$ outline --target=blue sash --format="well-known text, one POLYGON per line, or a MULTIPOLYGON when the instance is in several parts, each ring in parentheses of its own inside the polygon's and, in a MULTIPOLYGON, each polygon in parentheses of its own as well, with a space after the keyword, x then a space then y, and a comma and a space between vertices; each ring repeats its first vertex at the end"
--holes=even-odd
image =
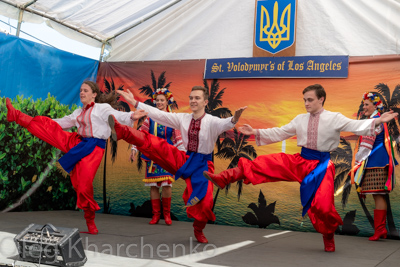
POLYGON ((78 162, 83 158, 92 153, 96 146, 98 146, 101 148, 105 149, 106 141, 107 140, 95 138, 82 138, 81 142, 71 149, 62 157, 59 160, 60 165, 64 168, 64 170, 70 173, 78 162))
POLYGON ((390 160, 388 153, 384 144, 385 134, 383 130, 379 135, 377 135, 371 151, 365 168, 384 167, 389 164, 389 160, 390 160))
POLYGON ((302 147, 301 155, 304 159, 311 160, 319 160, 319 162, 315 169, 308 174, 303 180, 300 187, 301 205, 302 203, 303 209, 302 216, 304 217, 310 207, 313 200, 316 192, 320 185, 326 173, 326 172, 330 158, 330 152, 322 152, 302 147))
POLYGON ((207 155, 195 152, 189 152, 189 151, 185 154, 189 155, 188 159, 182 167, 177 171, 175 175, 175 180, 181 177, 184 179, 191 177, 191 184, 193 190, 186 205, 187 206, 192 206, 196 204, 205 197, 208 187, 208 181, 203 175, 203 171, 208 171, 208 161, 212 161, 212 154, 207 154, 207 155))

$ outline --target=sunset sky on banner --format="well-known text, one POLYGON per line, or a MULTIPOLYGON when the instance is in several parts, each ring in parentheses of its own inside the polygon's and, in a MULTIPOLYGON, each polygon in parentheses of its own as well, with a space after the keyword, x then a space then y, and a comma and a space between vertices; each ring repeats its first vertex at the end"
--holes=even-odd
MULTIPOLYGON (((298 114, 305 112, 302 97, 302 90, 309 85, 319 83, 324 87, 327 93, 327 100, 324 107, 328 110, 340 112, 350 118, 355 118, 363 93, 367 91, 373 91, 375 86, 380 83, 386 83, 392 92, 397 84, 400 84, 400 80, 397 74, 400 72, 400 59, 396 57, 375 59, 369 58, 356 58, 350 59, 349 74, 348 78, 342 79, 305 78, 287 79, 245 79, 219 80, 220 89, 225 88, 225 93, 222 99, 223 105, 233 111, 242 106, 248 106, 239 124, 247 123, 256 128, 266 128, 285 125, 298 114)), ((171 82, 170 88, 179 106, 178 112, 190 112, 188 104, 188 96, 193 85, 203 85, 204 60, 164 61, 113 63, 101 63, 98 75, 98 83, 104 87, 104 76, 108 81, 112 77, 116 87, 124 84, 124 89, 130 89, 139 100, 143 101, 148 99, 137 90, 144 85, 151 85, 151 70, 153 70, 156 80, 164 70, 167 83, 171 82)), ((211 79, 207 83, 211 85, 211 79)))

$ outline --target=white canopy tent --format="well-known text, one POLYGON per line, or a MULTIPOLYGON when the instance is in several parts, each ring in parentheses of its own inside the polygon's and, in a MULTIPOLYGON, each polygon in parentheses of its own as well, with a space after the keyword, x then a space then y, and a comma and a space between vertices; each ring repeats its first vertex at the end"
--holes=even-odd
MULTIPOLYGON (((0 14, 21 21, 40 23, 47 19, 47 24, 68 37, 90 45, 103 48, 107 45, 110 53, 106 61, 178 60, 183 59, 246 57, 252 57, 255 0, 76 0, 72 1, 58 0, 0 0, 0 14)), ((331 1, 309 0, 298 0, 296 43, 296 56, 315 55, 343 55, 358 56, 391 55, 400 54, 400 0, 339 0, 331 1)))

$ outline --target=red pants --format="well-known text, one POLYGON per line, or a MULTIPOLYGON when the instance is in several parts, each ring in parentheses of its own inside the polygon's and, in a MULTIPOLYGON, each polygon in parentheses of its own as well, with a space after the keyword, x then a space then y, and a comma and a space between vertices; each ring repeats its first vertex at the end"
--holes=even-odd
MULTIPOLYGON (((300 183, 318 164, 318 160, 307 160, 301 157, 300 154, 291 155, 283 153, 264 155, 258 157, 252 161, 241 157, 237 166, 244 172, 244 183, 258 184, 263 183, 283 181, 296 181, 300 183)), ((310 219, 316 231, 325 234, 334 233, 338 226, 343 224, 342 220, 335 208, 334 203, 334 185, 335 167, 331 160, 328 165, 327 171, 315 195, 308 213, 310 219)))
MULTIPOLYGON (((100 208, 94 199, 93 192, 93 185, 92 183, 98 168, 100 164, 105 150, 96 146, 93 152, 80 160, 75 166, 70 175, 72 184, 77 194, 77 203, 78 207, 84 210, 90 210, 95 211, 100 209, 100 208)), ((58 123, 47 117, 41 116, 35 116, 28 125, 27 130, 40 139, 59 149, 65 153, 82 141, 77 133, 65 132, 58 123)))
MULTIPOLYGON (((138 150, 142 152, 147 157, 152 160, 157 164, 170 173, 175 174, 180 167, 184 165, 189 156, 184 152, 179 150, 174 146, 169 144, 163 139, 157 137, 146 132, 141 132, 131 128, 130 131, 136 131, 135 139, 134 137, 128 141, 137 146, 138 150)), ((215 216, 212 211, 213 203, 213 184, 209 181, 206 195, 200 202, 192 206, 187 207, 187 214, 188 218, 193 218, 199 221, 206 222, 209 220, 215 221, 215 216)), ((185 206, 192 192, 191 179, 186 177, 185 181, 187 186, 183 194, 183 198, 185 206)), ((208 163, 208 171, 214 172, 214 165, 210 160, 208 163)))

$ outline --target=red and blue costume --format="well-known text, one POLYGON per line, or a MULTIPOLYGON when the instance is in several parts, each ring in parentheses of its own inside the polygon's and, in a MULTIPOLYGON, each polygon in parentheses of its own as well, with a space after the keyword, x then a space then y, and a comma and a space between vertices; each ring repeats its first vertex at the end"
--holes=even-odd
POLYGON ((209 220, 215 221, 215 216, 212 211, 213 201, 213 184, 203 177, 202 172, 206 170, 213 173, 214 167, 211 155, 213 151, 215 143, 219 135, 233 127, 232 118, 227 118, 223 119, 207 114, 195 120, 192 114, 186 113, 175 113, 163 112, 155 108, 139 102, 137 108, 145 110, 150 118, 157 122, 172 128, 180 130, 182 136, 182 140, 187 152, 181 151, 166 142, 166 141, 148 133, 141 132, 131 128, 120 125, 114 120, 110 121, 110 125, 115 123, 115 131, 118 139, 122 139, 136 146, 144 155, 152 160, 170 173, 175 174, 176 179, 181 178, 185 180, 187 186, 183 194, 183 199, 187 208, 187 217, 196 219, 193 224, 195 236, 199 242, 204 243, 208 242, 202 231, 209 220))
POLYGON ((243 158, 239 160, 238 167, 226 170, 217 175, 205 172, 205 176, 220 188, 224 188, 227 184, 241 180, 247 184, 257 184, 282 181, 294 181, 300 183, 300 192, 303 209, 303 216, 307 213, 316 231, 324 235, 325 251, 334 251, 334 233, 337 227, 343 223, 334 206, 334 186, 335 168, 329 153, 338 147, 340 138, 340 131, 350 131, 359 135, 374 135, 374 120, 363 121, 351 120, 338 113, 330 112, 323 109, 313 114, 308 113, 298 115, 288 124, 284 126, 266 129, 258 129, 256 135, 256 141, 258 145, 264 145, 282 141, 297 134, 297 145, 302 147, 301 153, 292 155, 281 153, 257 156, 253 161, 243 158))
POLYGON ((132 125, 131 117, 132 113, 122 112, 115 110, 108 104, 97 104, 93 103, 88 105, 84 108, 75 110, 72 114, 59 119, 53 119, 43 116, 39 116, 31 117, 13 108, 9 99, 7 98, 7 107, 8 111, 7 116, 8 121, 13 121, 25 128, 35 136, 66 153, 59 161, 61 165, 70 175, 72 184, 77 194, 77 206, 84 211, 84 215, 88 228, 88 232, 92 234, 97 234, 98 230, 94 222, 95 212, 101 208, 94 199, 92 183, 103 156, 106 142, 111 133, 107 121, 108 115, 112 114, 120 119, 123 123, 132 125), (74 126, 78 127, 78 133, 63 131, 74 126))

